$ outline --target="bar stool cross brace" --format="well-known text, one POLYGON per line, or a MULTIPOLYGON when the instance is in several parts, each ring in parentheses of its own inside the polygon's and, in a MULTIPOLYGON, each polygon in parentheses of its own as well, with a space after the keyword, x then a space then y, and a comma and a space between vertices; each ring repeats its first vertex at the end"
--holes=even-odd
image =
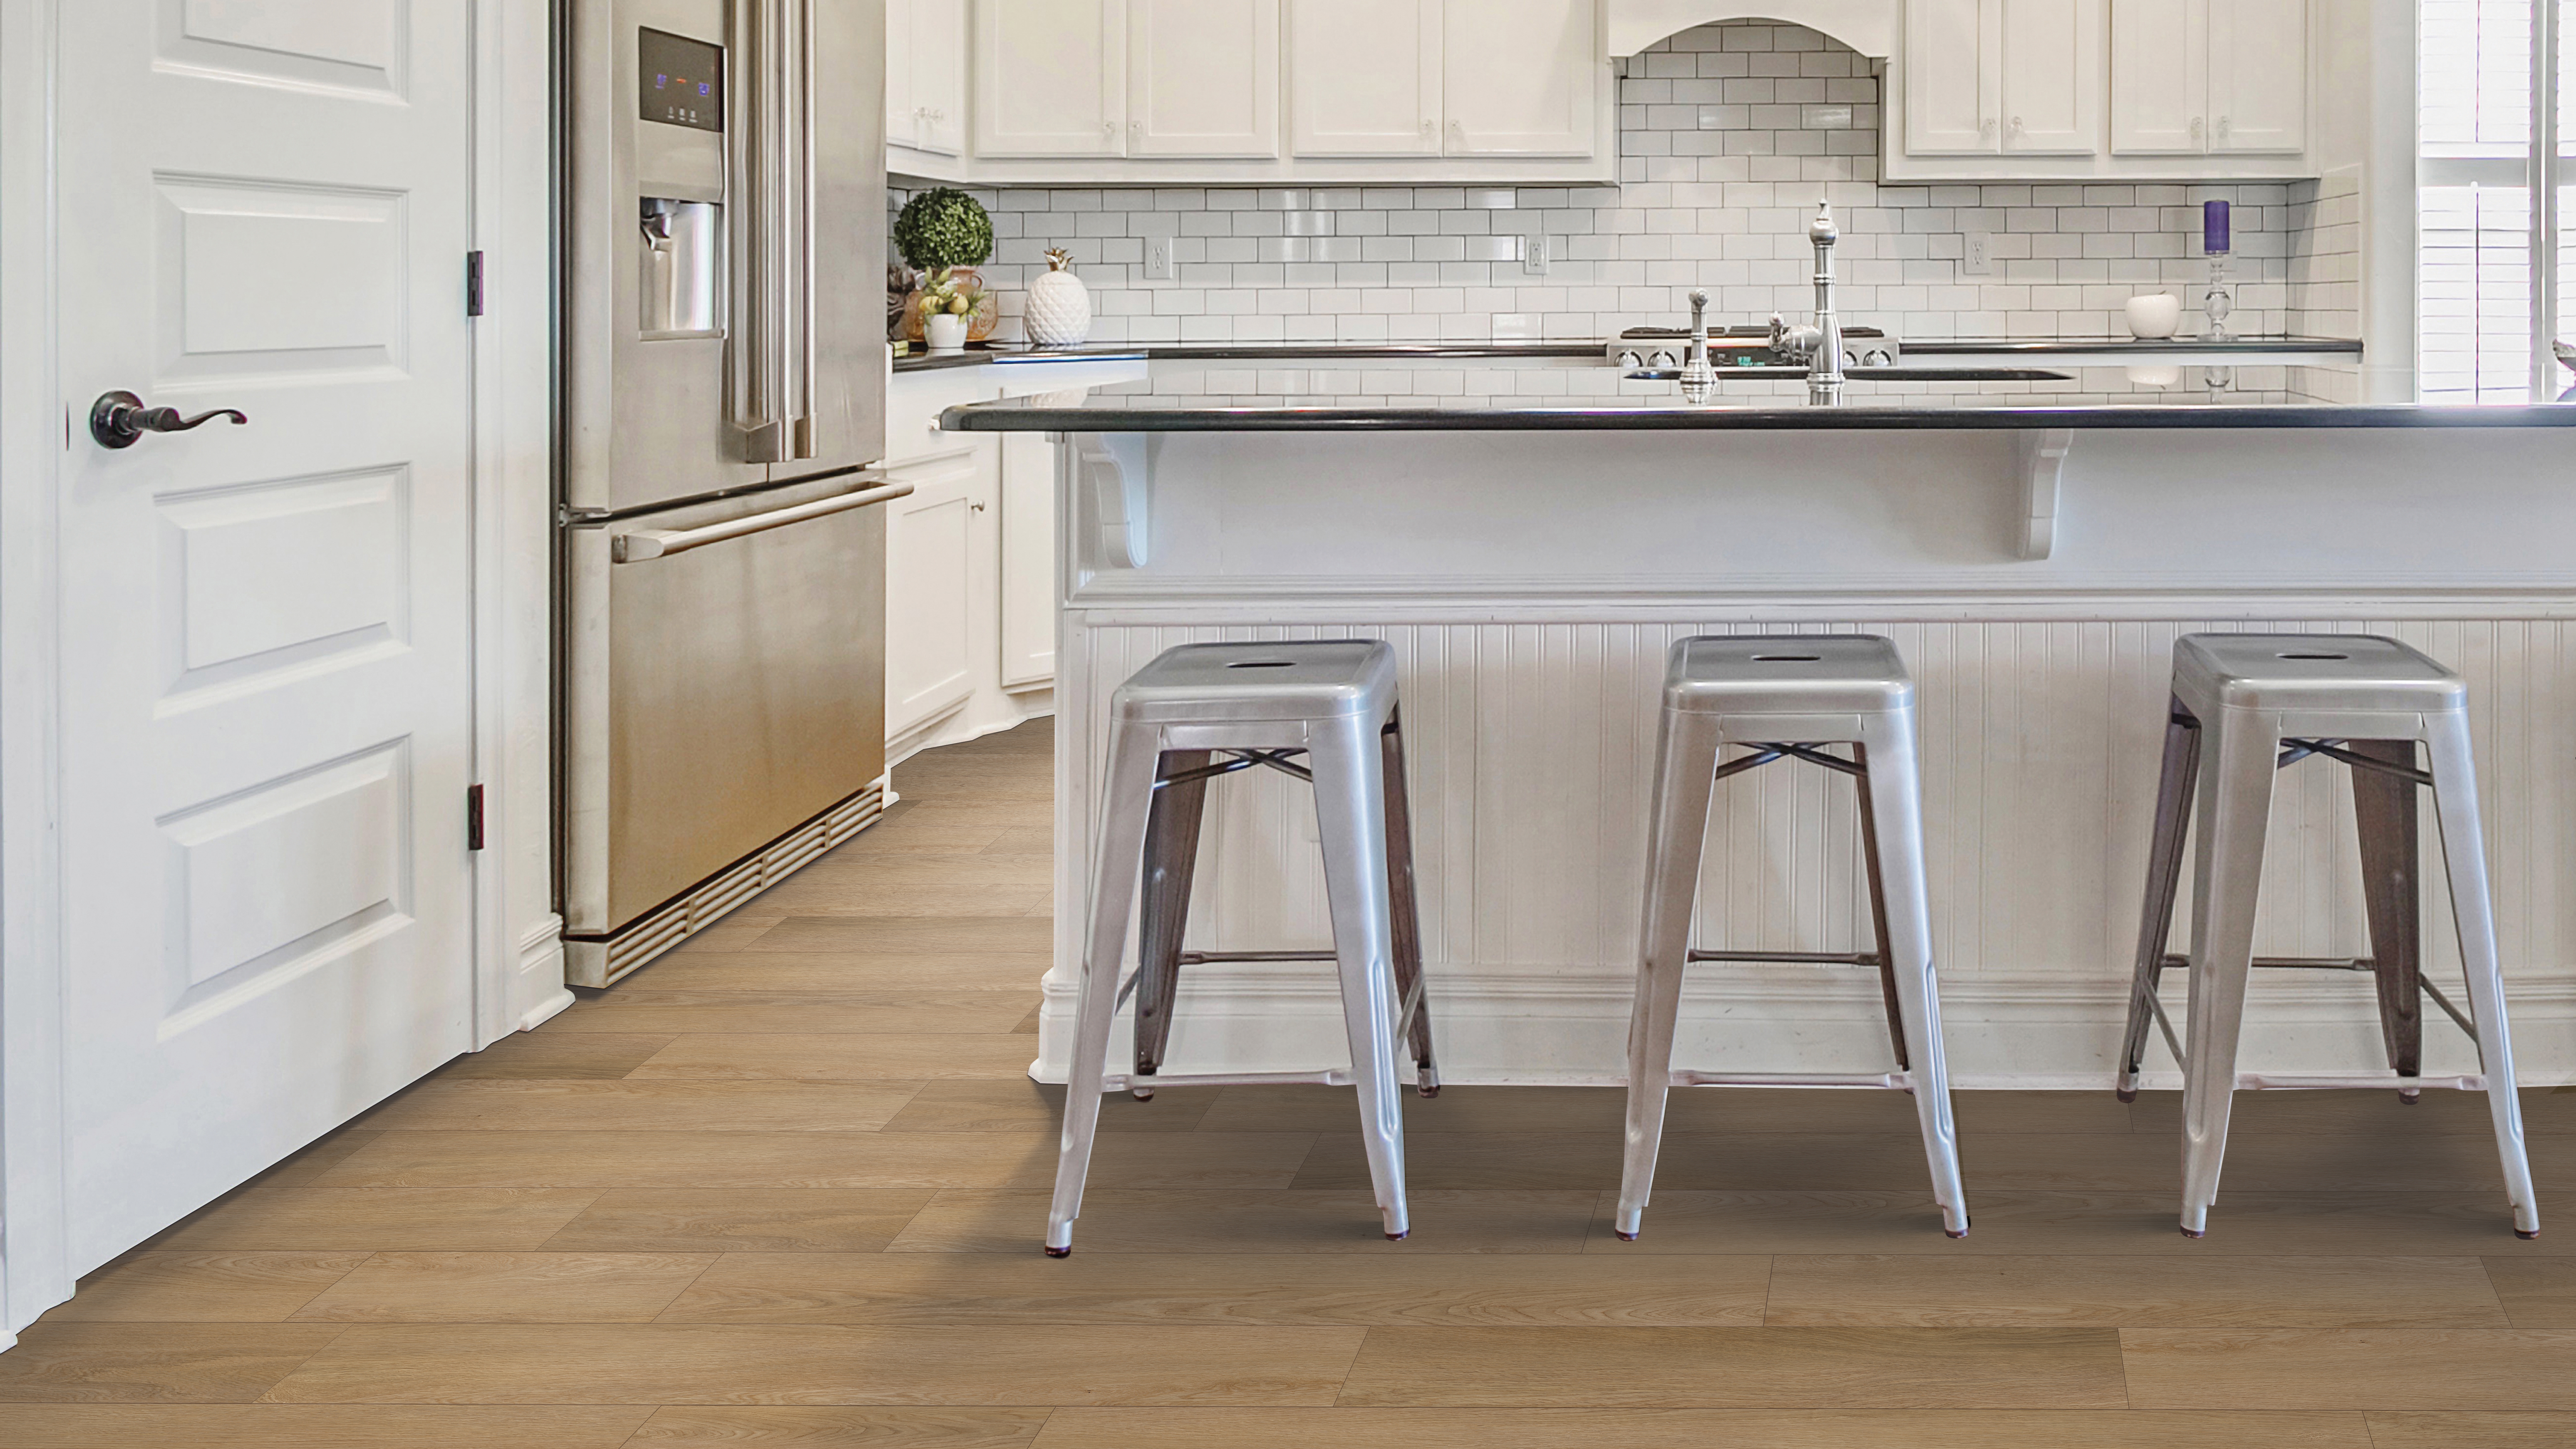
MULTIPOLYGON (((2413 1106, 2425 1087, 2477 1091, 2487 1085, 2483 1072, 2426 1078, 2420 1073, 2421 1017, 2414 993, 2429 997, 2474 1043, 2478 1035, 2475 1021, 2421 972, 2413 903, 2376 888, 2370 900, 2374 955, 2361 957, 2253 957, 2251 969, 2337 971, 2371 974, 2378 980, 2386 1041, 2400 1101, 2413 1106)), ((2433 788, 2434 775, 2404 761, 2414 754, 2414 742, 2284 736, 2273 766, 2276 772, 2311 758, 2332 759, 2355 770, 2356 809, 2363 822, 2365 855, 2412 857, 2417 818, 2411 787, 2433 788), (2392 783, 2372 791, 2364 773, 2392 783), (2395 841, 2375 837, 2403 833, 2395 841)), ((2181 1069, 2188 1072, 2188 1053, 2159 996, 2163 972, 2191 967, 2189 955, 2163 951, 2164 935, 2157 932, 2152 961, 2142 958, 2116 1096, 2123 1102, 2135 1101, 2150 1020, 2181 1069)), ((2234 1076, 2236 1090, 2336 1089, 2379 1085, 2382 1079, 2341 1074, 2237 1072, 2234 1076)), ((2178 828, 2169 842, 2159 831, 2151 915, 2171 920, 2183 842, 2178 828)), ((2185 785, 2197 769, 2199 720, 2178 708, 2168 717, 2171 734, 2191 737, 2168 745, 2186 751, 2175 786, 2185 785)), ((2403 858, 2393 861, 2367 860, 2365 874, 2414 878, 2413 861, 2403 858)), ((2179 794, 2169 807, 2179 820, 2179 794)), ((2160 801, 2160 823, 2169 803, 2160 801)))

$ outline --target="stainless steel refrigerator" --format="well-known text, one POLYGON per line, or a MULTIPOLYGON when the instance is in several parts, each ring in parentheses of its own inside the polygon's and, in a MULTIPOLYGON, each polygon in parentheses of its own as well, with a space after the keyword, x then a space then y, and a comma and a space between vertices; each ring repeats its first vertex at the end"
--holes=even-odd
POLYGON ((558 876, 572 983, 605 986, 871 822, 882 808, 885 526, 884 445, 884 10, 879 0, 558 0, 562 161, 559 518, 558 876))

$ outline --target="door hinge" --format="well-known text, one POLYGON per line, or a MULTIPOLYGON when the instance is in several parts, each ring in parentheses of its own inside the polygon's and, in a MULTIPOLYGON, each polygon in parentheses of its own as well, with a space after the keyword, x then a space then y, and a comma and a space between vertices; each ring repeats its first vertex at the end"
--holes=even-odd
POLYGON ((484 253, 479 250, 468 252, 466 263, 466 316, 479 317, 484 314, 484 253))
POLYGON ((468 787, 466 803, 467 823, 467 850, 480 852, 485 846, 485 830, 484 787, 478 783, 468 787))

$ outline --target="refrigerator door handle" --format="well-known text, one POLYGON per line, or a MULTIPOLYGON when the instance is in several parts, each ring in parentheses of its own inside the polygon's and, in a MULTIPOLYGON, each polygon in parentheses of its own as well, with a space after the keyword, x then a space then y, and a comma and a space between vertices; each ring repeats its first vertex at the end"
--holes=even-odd
POLYGON ((794 350, 800 372, 794 392, 793 458, 804 461, 820 456, 816 431, 818 367, 816 284, 817 213, 820 208, 816 106, 818 0, 786 0, 795 9, 798 56, 796 94, 799 183, 796 190, 798 212, 795 299, 797 337, 794 350))
POLYGON ((648 561, 854 509, 906 497, 914 492, 914 484, 886 485, 690 530, 636 530, 611 536, 611 561, 617 565, 648 561))
POLYGON ((747 462, 778 462, 816 457, 812 397, 815 388, 814 217, 816 200, 813 0, 748 0, 737 8, 749 27, 751 121, 744 163, 751 194, 748 282, 751 295, 741 428, 747 462))

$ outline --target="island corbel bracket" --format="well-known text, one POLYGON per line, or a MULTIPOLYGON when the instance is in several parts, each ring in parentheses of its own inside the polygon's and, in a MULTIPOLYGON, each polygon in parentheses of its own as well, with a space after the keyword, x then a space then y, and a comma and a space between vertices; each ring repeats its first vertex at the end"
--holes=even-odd
POLYGON ((2044 560, 2051 556, 2056 538, 2061 481, 2074 437, 2073 429, 2032 429, 2015 434, 2016 475, 2021 489, 2019 556, 2026 560, 2044 560))
POLYGON ((1146 438, 1138 434, 1075 433, 1067 438, 1081 491, 1091 499, 1101 565, 1113 568, 1142 568, 1149 558, 1150 512, 1146 438))

